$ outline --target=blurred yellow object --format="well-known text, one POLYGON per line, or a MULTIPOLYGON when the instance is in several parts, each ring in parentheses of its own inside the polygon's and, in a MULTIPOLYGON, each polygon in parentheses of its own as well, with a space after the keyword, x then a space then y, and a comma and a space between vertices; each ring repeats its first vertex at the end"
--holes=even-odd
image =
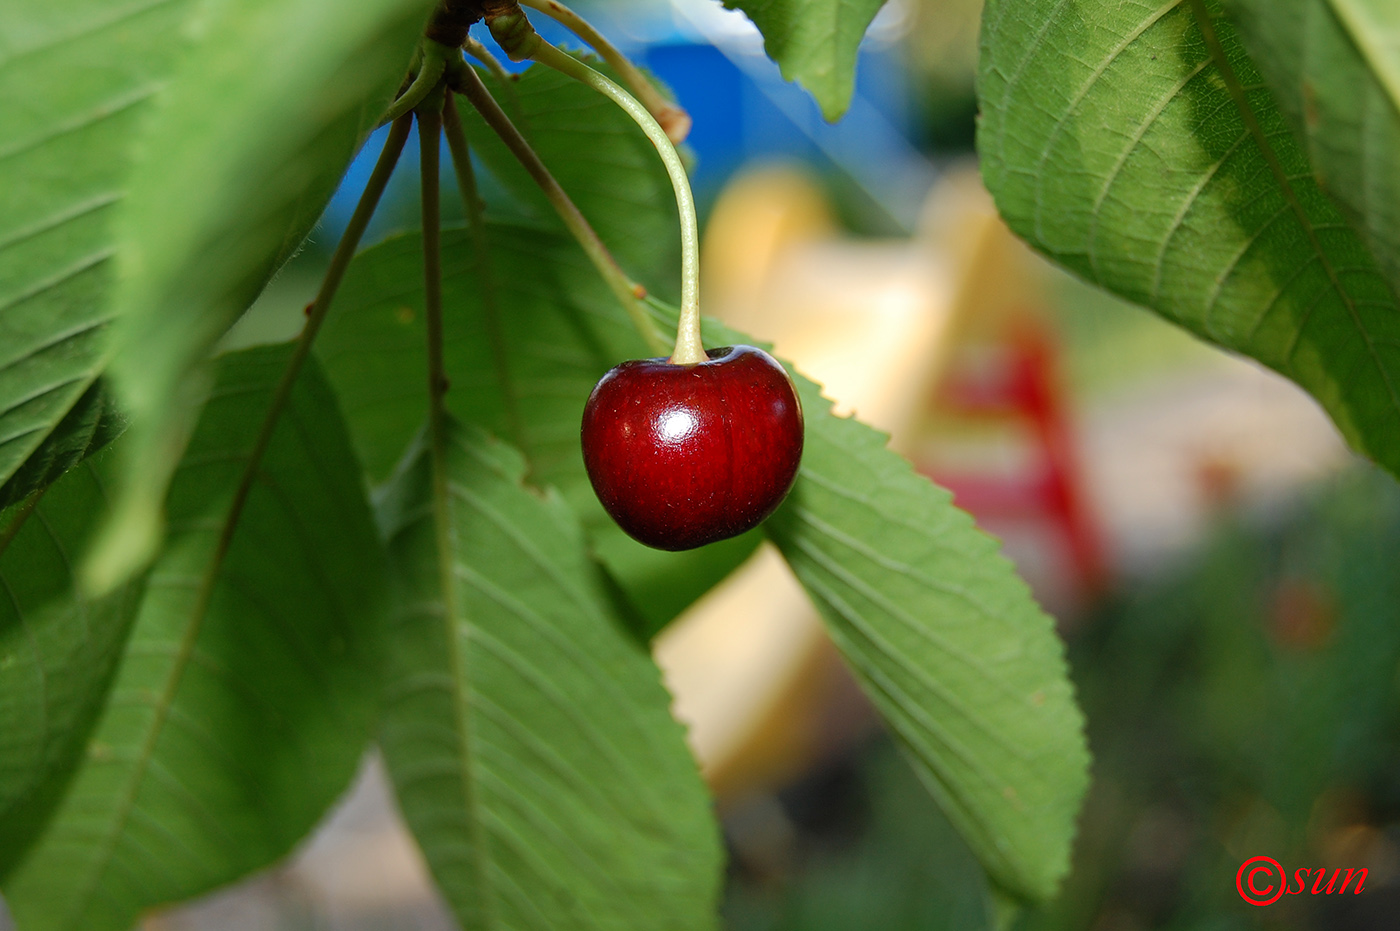
POLYGON ((930 193, 921 214, 918 238, 954 272, 956 281, 948 314, 951 328, 940 345, 940 363, 946 361, 954 345, 1000 341, 1009 320, 1019 315, 1036 314, 1042 310, 1047 283, 1047 266, 1002 221, 973 161, 946 171, 943 180, 930 193))
POLYGON ((755 299, 765 290, 773 268, 783 253, 797 245, 832 238, 837 230, 825 197, 818 184, 799 168, 773 166, 753 170, 733 178, 713 208, 703 236, 702 289, 707 312, 745 331, 754 320, 763 321, 766 309, 755 299))

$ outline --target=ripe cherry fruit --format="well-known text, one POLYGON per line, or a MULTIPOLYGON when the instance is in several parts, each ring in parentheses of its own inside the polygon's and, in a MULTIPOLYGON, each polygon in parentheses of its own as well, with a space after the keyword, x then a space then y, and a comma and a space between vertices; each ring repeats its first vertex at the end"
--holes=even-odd
POLYGON ((589 478, 603 506, 624 531, 644 544, 663 550, 685 550, 741 534, 765 520, 783 501, 795 480, 803 449, 803 414, 794 387, 785 370, 767 353, 749 345, 708 350, 706 361, 682 365, 660 358, 626 361, 604 375, 587 399, 582 424, 582 449, 589 478))

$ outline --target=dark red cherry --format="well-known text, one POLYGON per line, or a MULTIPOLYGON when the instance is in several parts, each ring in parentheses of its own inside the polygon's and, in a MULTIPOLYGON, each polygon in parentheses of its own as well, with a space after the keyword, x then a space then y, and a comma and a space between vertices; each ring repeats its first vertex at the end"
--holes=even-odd
POLYGON ((646 545, 665 550, 683 550, 735 536, 757 526, 780 505, 795 480, 803 449, 803 414, 793 384, 784 369, 767 353, 748 345, 708 350, 708 361, 684 366, 660 358, 628 361, 610 370, 595 386, 585 406, 582 424, 582 449, 589 478, 603 506, 625 532, 646 545))

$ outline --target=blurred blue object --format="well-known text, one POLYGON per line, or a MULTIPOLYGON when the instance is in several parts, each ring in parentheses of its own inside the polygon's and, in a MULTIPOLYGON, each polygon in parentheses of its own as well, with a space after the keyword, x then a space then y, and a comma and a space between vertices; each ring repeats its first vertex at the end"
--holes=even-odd
MULTIPOLYGON (((668 3, 592 0, 575 6, 624 52, 667 84, 695 120, 687 144, 696 157, 691 180, 701 201, 712 198, 735 172, 748 162, 790 160, 845 173, 899 228, 912 229, 925 195, 936 177, 934 166, 911 144, 912 100, 899 42, 905 17, 903 0, 891 0, 879 14, 860 48, 854 97, 846 117, 834 125, 825 122, 813 98, 803 89, 782 79, 777 66, 764 55, 760 33, 741 12, 726 9, 714 0, 672 0, 668 3)), ((333 237, 343 230, 383 143, 384 129, 373 135, 353 164, 323 217, 323 232, 333 237)), ((544 38, 571 49, 582 43, 547 17, 531 11, 531 19, 544 38)), ((473 33, 493 47, 485 28, 478 24, 473 33)), ((405 152, 404 167, 416 165, 416 153, 405 152)), ((513 70, 522 70, 527 64, 505 63, 513 70)))

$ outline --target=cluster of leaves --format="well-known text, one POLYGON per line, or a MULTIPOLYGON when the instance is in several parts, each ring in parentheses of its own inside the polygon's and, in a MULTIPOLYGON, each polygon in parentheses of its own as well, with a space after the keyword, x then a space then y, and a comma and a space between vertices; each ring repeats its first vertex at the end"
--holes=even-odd
MULTIPOLYGON (((434 464, 419 436, 426 409, 421 235, 397 235, 356 257, 313 355, 298 371, 291 343, 217 354, 217 343, 299 244, 401 80, 431 5, 427 0, 23 1, 6 8, 0 79, 6 126, 0 160, 0 589, 0 887, 23 931, 125 929, 147 908, 201 894, 282 858, 345 788, 371 739, 382 747, 401 807, 446 898, 465 928, 712 927, 722 859, 708 800, 643 641, 750 552, 756 537, 695 554, 656 555, 620 537, 588 490, 577 445, 580 410, 596 378, 646 348, 576 246, 549 223, 492 223, 483 257, 466 230, 444 233, 445 342, 452 441, 446 455, 447 533, 434 532, 434 464)), ((1027 900, 1048 898, 1066 870, 1073 820, 1087 781, 1087 752, 1053 627, 988 537, 863 424, 835 417, 814 383, 798 378, 808 420, 807 456, 796 489, 765 529, 816 602, 835 640, 927 786, 1002 891, 1027 900)), ((620 258, 644 263, 673 218, 667 185, 647 141, 604 102, 533 68, 519 81, 491 85, 620 258)), ((854 50, 877 4, 746 3, 779 61, 837 113, 848 95, 854 50)), ((466 125, 484 166, 527 207, 537 196, 478 121, 466 125)), ((748 340, 711 325, 710 344, 748 340)), ((674 327, 674 310, 654 304, 657 322, 674 327)))

